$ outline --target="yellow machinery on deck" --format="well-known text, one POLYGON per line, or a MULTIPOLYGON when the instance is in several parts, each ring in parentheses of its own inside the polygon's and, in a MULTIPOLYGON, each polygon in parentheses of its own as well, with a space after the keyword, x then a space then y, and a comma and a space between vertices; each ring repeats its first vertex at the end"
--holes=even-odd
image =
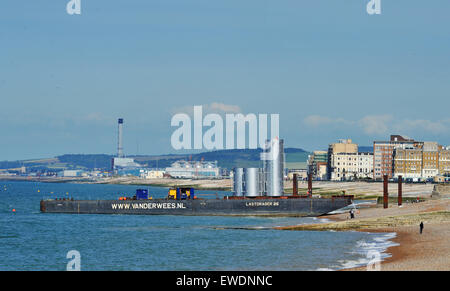
POLYGON ((188 188, 176 187, 178 188, 170 189, 169 188, 168 199, 178 200, 181 200, 194 199, 194 188, 188 188))

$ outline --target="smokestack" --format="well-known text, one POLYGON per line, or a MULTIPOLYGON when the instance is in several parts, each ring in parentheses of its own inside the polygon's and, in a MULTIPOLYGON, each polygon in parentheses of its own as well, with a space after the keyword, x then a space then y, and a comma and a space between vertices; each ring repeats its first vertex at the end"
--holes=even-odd
POLYGON ((399 176, 398 179, 398 206, 401 206, 402 204, 402 176, 399 176))
POLYGON ((297 196, 298 194, 298 185, 297 174, 293 174, 293 196, 297 196))
POLYGON ((384 208, 388 208, 388 177, 389 176, 385 175, 382 177, 384 178, 383 185, 383 206, 384 208))
POLYGON ((122 158, 124 157, 123 150, 122 136, 123 126, 123 118, 119 118, 118 121, 118 152, 117 154, 118 158, 122 158))

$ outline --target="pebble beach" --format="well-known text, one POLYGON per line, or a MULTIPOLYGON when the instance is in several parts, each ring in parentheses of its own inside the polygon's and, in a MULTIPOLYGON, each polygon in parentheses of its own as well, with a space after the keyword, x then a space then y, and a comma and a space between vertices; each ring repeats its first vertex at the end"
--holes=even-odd
MULTIPOLYGON (((322 216, 332 221, 328 223, 287 227, 279 228, 286 230, 347 231, 379 232, 396 233, 396 237, 391 240, 396 244, 385 250, 390 256, 381 263, 380 271, 446 271, 450 270, 450 229, 450 199, 445 198, 437 200, 429 200, 419 203, 407 203, 401 206, 391 205, 386 209, 378 205, 374 207, 358 210, 355 219, 349 219, 349 213, 343 213, 335 215, 322 216), (422 221, 425 225, 421 235, 419 226, 422 221)), ((362 271, 368 270, 365 266, 347 270, 362 271)))

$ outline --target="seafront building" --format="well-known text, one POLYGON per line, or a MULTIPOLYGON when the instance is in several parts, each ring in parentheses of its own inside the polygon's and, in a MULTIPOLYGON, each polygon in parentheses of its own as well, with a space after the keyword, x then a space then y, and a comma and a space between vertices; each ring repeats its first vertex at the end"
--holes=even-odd
POLYGON ((450 149, 442 146, 435 142, 423 142, 413 148, 401 149, 396 149, 394 152, 393 165, 393 178, 397 178, 400 176, 408 180, 417 181, 425 181, 433 179, 439 176, 450 176, 450 149))
POLYGON ((188 179, 203 178, 219 178, 221 171, 217 165, 217 161, 212 162, 204 161, 187 161, 181 160, 175 162, 171 164, 171 166, 166 168, 165 171, 168 175, 174 178, 184 178, 188 179))
POLYGON ((165 173, 166 173, 165 169, 143 169, 141 170, 140 171, 140 177, 144 179, 160 179, 164 178, 165 173))
POLYGON ((352 139, 341 139, 336 143, 331 143, 328 148, 328 151, 329 159, 332 154, 345 153, 357 153, 358 151, 358 145, 352 142, 352 139))
POLYGON ((307 162, 308 168, 308 172, 312 174, 313 179, 318 180, 325 180, 327 179, 328 157, 328 152, 326 151, 314 151, 313 154, 308 156, 308 160, 307 162))
POLYGON ((450 145, 449 147, 443 148, 440 150, 439 155, 439 174, 443 176, 450 176, 450 145))
POLYGON ((418 180, 422 175, 422 150, 417 148, 411 148, 407 149, 396 149, 395 151, 393 175, 394 178, 401 176, 405 179, 409 179, 418 180))
POLYGON ((390 140, 388 141, 374 141, 373 147, 374 147, 373 153, 374 159, 373 165, 374 169, 373 174, 373 179, 377 180, 381 180, 385 174, 390 179, 394 177, 394 151, 399 150, 413 149, 418 148, 423 146, 423 142, 416 141, 412 139, 398 135, 391 135, 390 140))
POLYGON ((359 179, 371 179, 373 176, 373 154, 370 152, 358 152, 358 145, 350 139, 342 139, 335 143, 330 144, 327 151, 315 151, 308 157, 308 171, 312 174, 314 179, 338 181, 345 181, 359 179))
POLYGON ((437 142, 424 142, 422 150, 422 168, 421 179, 427 179, 432 178, 439 175, 439 153, 441 146, 439 146, 437 142))
POLYGON ((330 166, 332 170, 330 180, 337 181, 345 181, 359 179, 365 179, 372 178, 373 174, 373 154, 365 152, 359 152, 355 153, 339 153, 331 155, 330 166))
MULTIPOLYGON (((358 144, 353 143, 351 139, 340 139, 337 143, 333 143, 329 145, 327 155, 328 155, 327 160, 327 178, 332 180, 332 177, 337 177, 338 175, 333 173, 337 172, 336 166, 341 165, 340 159, 335 155, 342 154, 358 154, 358 144)), ((342 179, 342 174, 340 172, 339 179, 342 179)))
POLYGON ((83 175, 83 171, 81 170, 64 170, 60 172, 59 171, 58 176, 63 177, 81 177, 83 175))
POLYGON ((114 157, 112 160, 112 168, 115 170, 119 169, 134 168, 140 168, 141 166, 140 164, 136 163, 134 159, 130 158, 122 158, 114 157))

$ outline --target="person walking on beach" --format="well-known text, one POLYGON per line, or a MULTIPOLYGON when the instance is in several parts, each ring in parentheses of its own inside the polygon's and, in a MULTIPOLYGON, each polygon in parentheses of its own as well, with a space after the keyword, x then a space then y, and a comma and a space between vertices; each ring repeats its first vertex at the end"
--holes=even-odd
POLYGON ((352 208, 350 211, 350 219, 354 219, 354 211, 352 208))
POLYGON ((424 226, 423 222, 421 222, 420 225, 420 234, 422 234, 424 226))

